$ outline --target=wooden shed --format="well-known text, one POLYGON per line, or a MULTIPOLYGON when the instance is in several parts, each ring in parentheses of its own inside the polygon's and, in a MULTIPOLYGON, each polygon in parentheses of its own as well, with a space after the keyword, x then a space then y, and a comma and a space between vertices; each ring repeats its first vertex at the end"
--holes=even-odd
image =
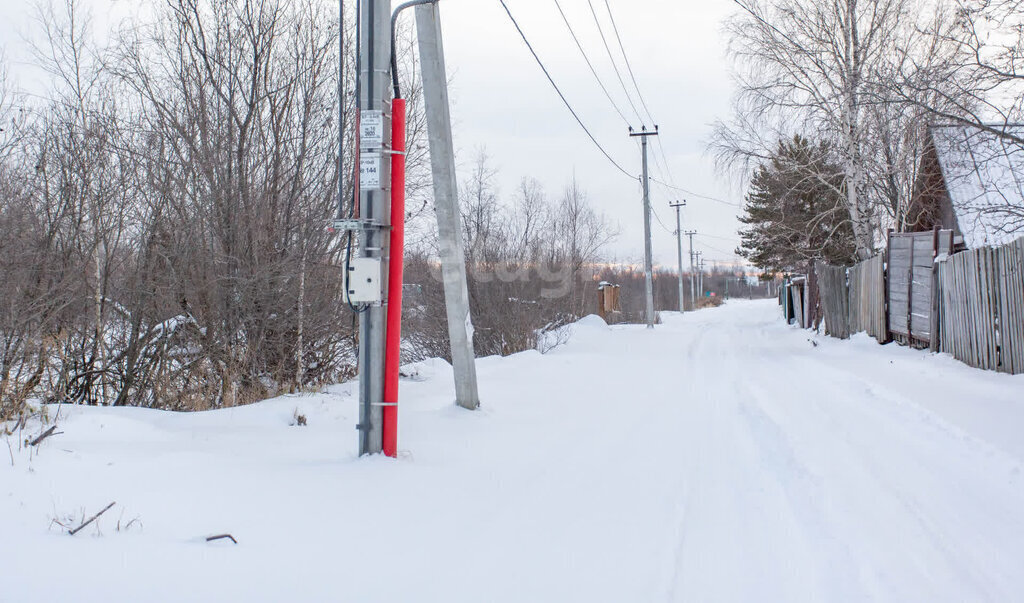
MULTIPOLYGON (((907 232, 931 231, 935 228, 953 230, 955 250, 959 250, 1006 244, 1024 234, 1024 146, 994 132, 965 125, 929 126, 925 150, 921 162, 912 202, 900 230, 907 232)), ((992 127, 1017 138, 1024 138, 1024 125, 1001 125, 992 127)))

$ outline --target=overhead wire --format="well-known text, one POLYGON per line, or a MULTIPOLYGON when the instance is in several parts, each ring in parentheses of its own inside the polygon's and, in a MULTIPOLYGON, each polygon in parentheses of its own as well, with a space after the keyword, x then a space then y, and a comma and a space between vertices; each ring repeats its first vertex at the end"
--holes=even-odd
MULTIPOLYGON (((652 154, 654 167, 662 179, 652 178, 654 182, 672 191, 681 191, 697 197, 731 205, 737 205, 722 200, 693 193, 677 185, 660 137, 655 137, 656 152, 652 154), (668 180, 671 184, 663 181, 668 180)), ((644 121, 623 78, 611 49, 592 0, 586 0, 616 76, 636 117, 643 123, 644 121)), ((629 121, 611 95, 598 74, 592 62, 583 47, 559 1, 555 0, 556 6, 577 47, 583 56, 596 80, 615 110, 628 126, 629 121)), ((651 123, 655 121, 639 87, 611 9, 608 0, 605 0, 605 6, 621 53, 635 91, 651 123)))
POLYGON ((620 165, 605 149, 597 140, 578 115, 566 98, 539 57, 520 26, 512 14, 505 1, 506 0, 499 0, 506 13, 535 60, 542 70, 550 83, 574 118, 587 135, 591 141, 612 164, 621 172, 632 179, 637 178, 620 165))
MULTIPOLYGON (((657 208, 650 196, 650 192, 648 189, 648 202, 650 206, 651 212, 654 216, 657 223, 668 233, 674 235, 676 230, 668 227, 657 212, 657 208)), ((643 193, 643 184, 641 180, 640 185, 641 197, 643 193)))
POLYGON ((652 125, 656 123, 637 84, 637 82, 626 53, 613 15, 608 0, 603 0, 612 25, 613 31, 618 42, 620 50, 622 54, 624 62, 640 101, 647 115, 651 120, 652 125))
POLYGON ((716 252, 725 254, 729 256, 738 258, 742 256, 740 256, 734 252, 726 251, 707 244, 708 243, 701 243, 702 246, 706 248, 716 252))
MULTIPOLYGON (((616 21, 608 0, 604 0, 605 7, 623 60, 637 96, 647 116, 656 128, 656 121, 651 111, 639 86, 630 62, 616 21)), ((653 155, 656 166, 659 162, 659 154, 661 164, 658 168, 662 175, 662 179, 667 179, 674 187, 678 188, 660 136, 654 140, 658 150, 653 155)), ((587 0, 589 5, 591 0, 587 0)), ((592 13, 593 8, 591 3, 592 13)))
POLYGON ((651 210, 660 226, 669 234, 675 235, 675 229, 667 226, 661 218, 657 211, 657 210, 653 203, 651 205, 651 210))
POLYGON ((737 238, 717 236, 715 235, 710 235, 702 233, 697 233, 697 235, 695 236, 716 239, 725 241, 736 242, 740 242, 741 240, 737 238))
MULTIPOLYGON (((598 141, 568 100, 539 56, 504 0, 499 1, 507 15, 540 68, 575 120, 591 141, 611 164, 622 173, 633 179, 638 178, 622 167, 598 141)), ((661 177, 649 179, 667 191, 682 192, 694 197, 740 208, 740 204, 701 194, 676 185, 663 144, 657 139, 657 152, 653 154, 654 167, 661 177)), ((603 92, 620 118, 629 126, 629 120, 611 94, 582 45, 559 1, 555 0, 555 4, 573 40, 603 92)), ((626 84, 610 46, 592 0, 586 0, 613 69, 634 114, 641 123, 645 123, 626 84)), ((605 0, 605 5, 617 43, 634 89, 647 117, 653 124, 654 118, 639 88, 609 3, 605 0)), ((656 205, 652 202, 651 209, 656 221, 667 233, 675 234, 675 230, 667 225, 658 213, 656 205)), ((727 252, 708 246, 710 249, 736 257, 733 253, 727 252)))
POLYGON ((594 8, 591 0, 587 0, 590 11, 593 17, 602 41, 618 80, 634 113, 641 124, 644 125, 645 121, 634 103, 616 62, 598 17, 597 12, 594 8))
POLYGON ((661 185, 671 189, 680 191, 692 196, 703 199, 735 207, 742 207, 741 204, 706 195, 700 194, 690 190, 651 178, 656 182, 661 185))
POLYGON ((628 127, 632 126, 619 106, 613 98, 602 80, 598 74, 593 64, 583 47, 561 6, 559 0, 553 0, 569 32, 595 79, 616 112, 628 127))

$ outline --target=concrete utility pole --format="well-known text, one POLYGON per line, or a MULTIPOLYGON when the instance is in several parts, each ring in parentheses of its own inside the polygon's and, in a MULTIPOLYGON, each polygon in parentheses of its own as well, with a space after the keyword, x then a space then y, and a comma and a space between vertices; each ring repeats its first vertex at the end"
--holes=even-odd
POLYGON ((439 9, 436 3, 416 6, 416 17, 431 163, 446 309, 455 381, 456 403, 465 409, 476 409, 480 405, 477 386, 473 342, 473 328, 470 314, 468 290, 458 202, 450 110, 439 9))
MULTIPOLYGON (((701 297, 705 297, 706 290, 703 282, 705 269, 705 259, 701 256, 698 270, 700 285, 700 293, 701 297)), ((697 252, 701 255, 702 255, 702 252, 697 252)))
POLYGON ((691 304, 692 308, 696 310, 695 272, 695 253, 693 249, 693 236, 698 233, 694 229, 683 233, 689 237, 690 274, 690 282, 691 304))
MULTIPOLYGON (((359 97, 360 143, 359 155, 360 217, 367 225, 359 242, 359 257, 376 259, 380 265, 380 283, 386 282, 384 258, 388 240, 385 229, 390 221, 390 191, 383 188, 390 180, 390 162, 384 158, 382 133, 391 129, 386 122, 390 93, 389 71, 391 43, 390 34, 391 0, 364 0, 358 17, 360 29, 359 97)), ((361 412, 360 421, 360 455, 381 453, 382 445, 385 314, 384 305, 374 302, 359 317, 359 395, 361 412)))
POLYGON ((703 262, 700 256, 704 253, 700 251, 695 251, 694 255, 696 262, 696 274, 698 297, 703 297, 704 292, 703 287, 703 262))
POLYGON ((642 179, 644 215, 645 253, 645 283, 646 305, 646 316, 647 328, 653 329, 654 327, 653 275, 651 232, 651 215, 649 189, 647 137, 658 135, 657 125, 654 132, 647 132, 645 125, 640 132, 634 132, 631 127, 629 137, 640 137, 642 145, 642 179))
POLYGON ((681 239, 682 235, 681 226, 681 208, 686 205, 686 201, 673 204, 671 202, 669 206, 675 208, 676 212, 677 224, 676 234, 677 238, 678 266, 678 296, 679 312, 684 313, 684 298, 683 275, 682 252, 682 244, 681 239))

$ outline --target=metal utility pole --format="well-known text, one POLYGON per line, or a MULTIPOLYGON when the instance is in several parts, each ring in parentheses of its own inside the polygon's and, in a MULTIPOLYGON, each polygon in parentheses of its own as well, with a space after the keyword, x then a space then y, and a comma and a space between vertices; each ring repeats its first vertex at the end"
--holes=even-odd
POLYGON ((695 254, 693 247, 693 236, 698 233, 694 229, 683 233, 689 237, 690 274, 690 282, 691 304, 692 308, 696 310, 695 274, 695 261, 694 263, 695 254))
POLYGON ((640 132, 634 132, 631 127, 629 137, 640 137, 642 145, 642 179, 644 215, 645 253, 645 283, 646 305, 646 316, 647 328, 652 329, 654 325, 653 274, 651 232, 651 215, 649 189, 647 137, 658 135, 657 125, 654 132, 647 132, 645 125, 640 132))
POLYGON ((676 208, 676 214, 677 230, 676 228, 678 260, 678 296, 679 312, 684 313, 684 298, 683 275, 681 231, 681 208, 687 204, 684 199, 681 203, 670 203, 670 207, 676 208))
POLYGON ((473 342, 473 328, 470 314, 468 290, 458 202, 450 110, 439 9, 436 3, 416 6, 416 21, 423 81, 423 89, 433 181, 435 209, 438 227, 439 243, 448 326, 455 381, 456 403, 465 409, 476 409, 480 405, 477 387, 473 342))
MULTIPOLYGON (((360 33, 358 41, 359 51, 358 110, 360 147, 359 152, 359 216, 365 226, 359 241, 359 257, 368 258, 378 264, 374 269, 381 282, 386 282, 385 263, 381 260, 386 254, 388 242, 386 231, 390 218, 390 191, 383 187, 390 179, 390 161, 383 160, 383 132, 388 131, 386 106, 390 99, 390 83, 387 76, 390 64, 391 38, 390 34, 391 0, 363 0, 358 20, 360 33)), ((385 307, 379 302, 370 304, 359 317, 359 396, 361 413, 358 428, 360 432, 359 454, 374 454, 382 451, 382 404, 384 372, 385 307)))

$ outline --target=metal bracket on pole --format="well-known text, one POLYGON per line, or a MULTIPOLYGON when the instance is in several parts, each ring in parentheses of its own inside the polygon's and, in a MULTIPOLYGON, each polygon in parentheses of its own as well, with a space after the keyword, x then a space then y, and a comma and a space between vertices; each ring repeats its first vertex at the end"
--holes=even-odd
POLYGON ((351 231, 386 230, 390 227, 377 220, 351 219, 336 219, 331 222, 331 228, 336 231, 340 231, 344 232, 351 231))

